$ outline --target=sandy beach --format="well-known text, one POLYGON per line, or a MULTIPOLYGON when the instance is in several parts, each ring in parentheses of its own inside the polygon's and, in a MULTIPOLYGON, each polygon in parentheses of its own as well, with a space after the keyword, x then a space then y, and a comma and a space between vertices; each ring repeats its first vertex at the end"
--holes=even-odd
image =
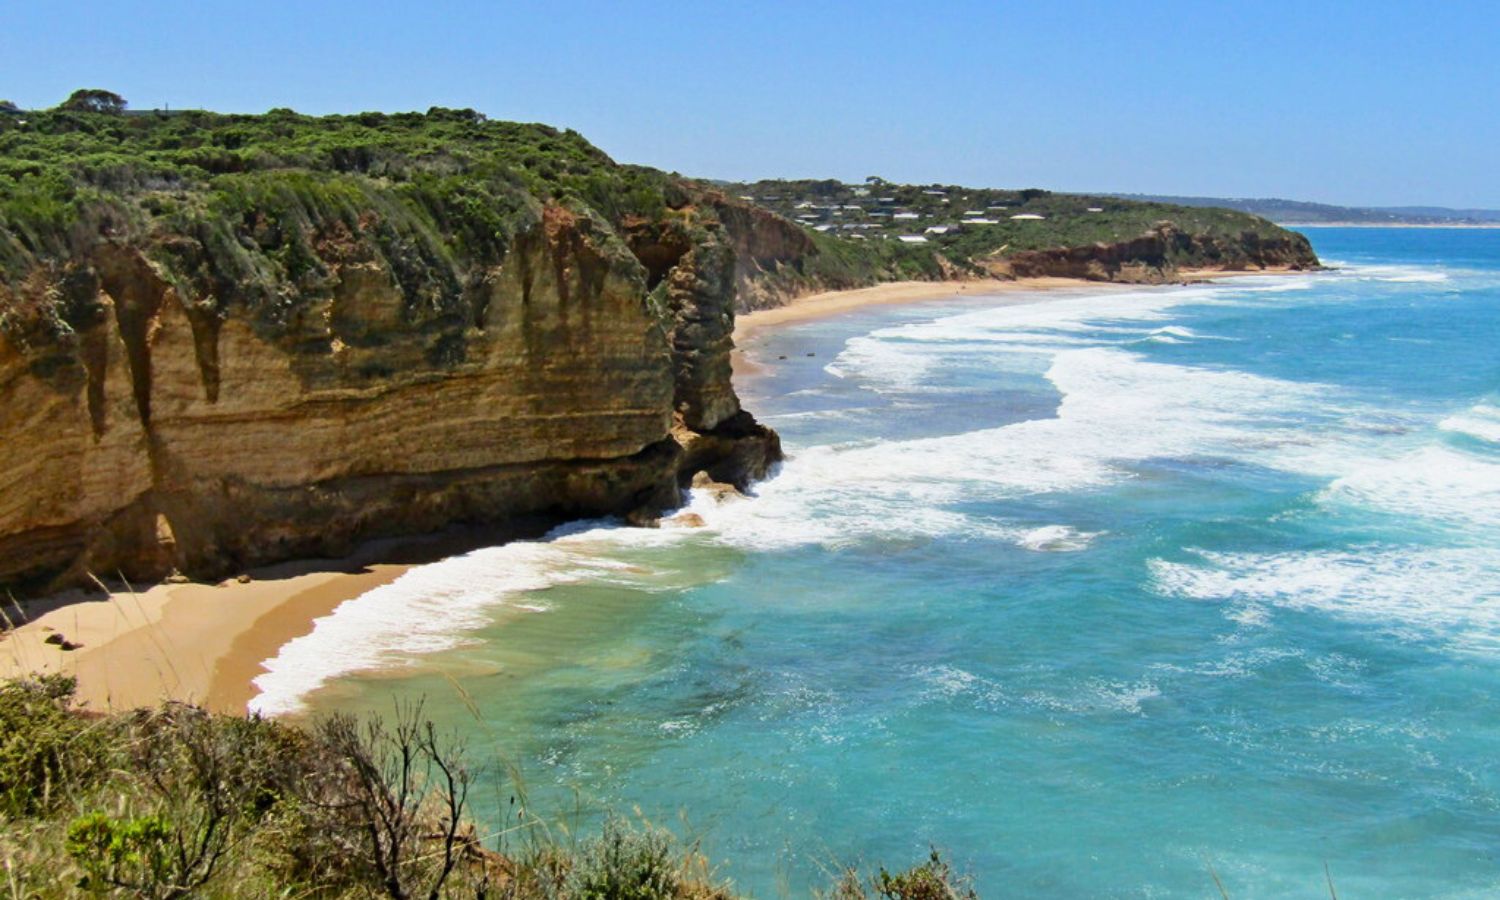
MULTIPOLYGON (((251 682, 262 670, 260 665, 284 643, 308 631, 314 621, 347 600, 398 577, 409 566, 324 560, 288 563, 256 571, 246 583, 233 579, 217 584, 163 584, 110 594, 73 592, 45 601, 55 607, 0 638, 0 680, 37 672, 69 674, 78 678, 78 701, 88 709, 100 711, 149 706, 167 699, 193 703, 221 712, 242 713, 255 690, 251 682), (45 641, 55 634, 81 646, 69 652, 45 641)), ((13 621, 21 611, 13 606, 6 613, 13 621)))
POLYGON ((1010 280, 988 279, 954 282, 929 282, 925 281, 893 282, 855 290, 825 292, 806 296, 780 307, 756 311, 738 316, 734 336, 738 343, 754 331, 766 327, 822 318, 869 306, 900 304, 962 296, 1050 290, 1061 288, 1108 287, 1113 285, 1068 278, 1042 277, 1010 280))
MULTIPOLYGON (((25 623, 0 636, 0 681, 34 672, 58 672, 77 676, 79 702, 92 710, 135 708, 169 699, 199 704, 217 711, 241 713, 255 693, 252 681, 283 644, 311 630, 314 621, 346 601, 399 577, 412 564, 474 547, 471 536, 469 546, 455 546, 450 539, 419 538, 398 543, 404 548, 426 547, 417 554, 393 552, 396 542, 376 542, 345 559, 290 562, 250 572, 247 580, 232 579, 216 584, 160 584, 133 591, 67 593, 35 602, 29 614, 7 603, 7 618, 25 623), (69 651, 46 641, 60 637, 80 646, 69 651)), ((928 282, 891 283, 864 289, 810 295, 785 306, 740 316, 734 336, 739 342, 758 329, 825 317, 865 307, 954 297, 1024 293, 1070 288, 1121 289, 1131 287, 1061 278, 1035 278, 1010 281, 928 282)), ((736 374, 752 374, 756 366, 736 351, 736 374)))

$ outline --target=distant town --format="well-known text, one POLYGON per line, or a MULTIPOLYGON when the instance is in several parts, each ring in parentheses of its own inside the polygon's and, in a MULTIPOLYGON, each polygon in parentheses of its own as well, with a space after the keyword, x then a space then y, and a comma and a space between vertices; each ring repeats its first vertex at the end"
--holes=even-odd
POLYGON ((817 232, 858 240, 893 240, 910 244, 940 242, 970 229, 985 229, 1007 224, 1046 220, 1054 216, 1104 214, 1106 200, 1059 194, 1037 189, 1014 191, 975 189, 952 186, 899 185, 872 176, 863 184, 853 185, 833 180, 769 181, 720 185, 728 193, 771 210, 817 232), (1046 210, 1028 205, 1046 197, 1046 210))
POLYGON ((1258 215, 1282 225, 1347 225, 1500 226, 1500 210, 1429 207, 1349 207, 1276 199, 1187 197, 1131 194, 1066 194, 1040 190, 990 190, 948 185, 900 185, 872 176, 862 184, 849 184, 834 180, 767 180, 750 183, 716 183, 725 192, 770 209, 817 232, 857 240, 891 240, 907 244, 944 243, 965 231, 1065 217, 1099 216, 1141 203, 1175 207, 1222 208, 1258 215))

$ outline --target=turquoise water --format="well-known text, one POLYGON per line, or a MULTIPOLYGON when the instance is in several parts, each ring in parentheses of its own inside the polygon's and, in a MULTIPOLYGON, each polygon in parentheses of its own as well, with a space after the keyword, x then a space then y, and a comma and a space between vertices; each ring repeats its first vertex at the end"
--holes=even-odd
POLYGON ((521 770, 532 808, 595 819, 601 809, 632 810, 696 836, 735 884, 760 896, 802 896, 840 861, 906 865, 940 845, 986 896, 1216 896, 1210 866, 1235 898, 1321 895, 1325 862, 1342 897, 1490 896, 1500 885, 1500 231, 1309 229, 1316 248, 1338 271, 1175 288, 1081 290, 1016 304, 1013 295, 882 308, 759 334, 748 351, 772 370, 741 387, 747 405, 782 433, 792 458, 747 501, 693 500, 709 528, 641 531, 586 524, 544 542, 495 548, 425 567, 342 608, 269 664, 262 709, 389 708, 391 696, 428 696, 428 711, 521 770))

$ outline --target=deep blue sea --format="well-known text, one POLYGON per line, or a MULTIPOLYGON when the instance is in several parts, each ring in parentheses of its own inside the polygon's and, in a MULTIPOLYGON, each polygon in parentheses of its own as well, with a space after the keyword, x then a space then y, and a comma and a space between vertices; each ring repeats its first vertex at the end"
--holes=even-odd
MULTIPOLYGON (((390 709, 392 697, 427 696, 426 712, 465 734, 474 756, 508 763, 533 813, 587 832, 605 809, 663 824, 702 843, 722 875, 759 897, 805 896, 842 863, 909 866, 938 845, 987 897, 1216 897, 1215 872, 1233 898, 1327 896, 1325 866, 1342 898, 1480 897, 1500 893, 1500 230, 1308 229, 1330 273, 1235 278, 1211 285, 978 297, 878 308, 755 334, 746 348, 768 371, 740 385, 746 405, 782 433, 790 459, 750 500, 692 503, 709 527, 636 530, 595 523, 429 565, 343 606, 268 664, 263 710, 390 709)), ((488 817, 516 791, 492 773, 479 801, 488 817)))

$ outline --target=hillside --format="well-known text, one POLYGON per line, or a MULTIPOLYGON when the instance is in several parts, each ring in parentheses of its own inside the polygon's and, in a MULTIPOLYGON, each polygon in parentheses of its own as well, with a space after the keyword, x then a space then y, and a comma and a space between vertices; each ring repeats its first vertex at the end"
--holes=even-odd
MULTIPOLYGON (((900 185, 873 178, 858 186, 833 180, 767 181, 713 185, 744 202, 760 205, 810 230, 823 256, 845 261, 849 271, 878 273, 879 279, 1044 275, 1152 283, 1176 280, 1179 269, 1206 268, 1236 271, 1281 267, 1308 268, 1319 264, 1305 238, 1258 217, 1238 211, 1049 192, 1041 189, 1012 190, 984 189, 950 185, 900 185)), ((818 270, 837 273, 837 267, 825 261, 818 270)))

